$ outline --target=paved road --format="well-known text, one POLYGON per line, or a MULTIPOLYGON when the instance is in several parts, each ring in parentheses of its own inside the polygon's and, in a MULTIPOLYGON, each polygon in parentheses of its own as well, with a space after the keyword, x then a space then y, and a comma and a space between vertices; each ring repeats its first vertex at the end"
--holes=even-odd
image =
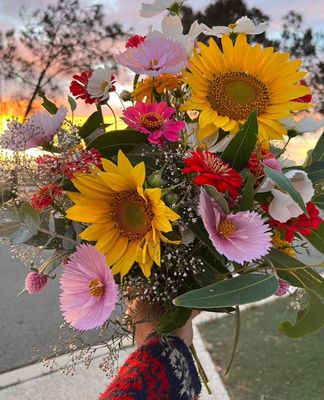
POLYGON ((32 347, 37 346, 45 355, 49 345, 58 344, 59 325, 63 322, 58 304, 59 284, 58 279, 51 280, 45 292, 34 295, 24 294, 18 297, 17 295, 23 286, 25 277, 30 270, 17 260, 12 260, 11 255, 7 248, 0 245, 0 339, 0 373, 4 371, 13 369, 32 362, 32 357, 36 355, 32 347))

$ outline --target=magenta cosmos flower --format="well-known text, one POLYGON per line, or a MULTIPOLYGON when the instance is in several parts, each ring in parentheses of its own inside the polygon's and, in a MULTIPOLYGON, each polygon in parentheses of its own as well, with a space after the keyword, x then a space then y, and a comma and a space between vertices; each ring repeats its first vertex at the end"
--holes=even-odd
POLYGON ((148 135, 148 140, 153 144, 158 144, 162 143, 164 138, 173 142, 179 140, 179 132, 185 127, 185 123, 181 121, 177 121, 170 119, 176 111, 174 108, 168 106, 166 102, 148 104, 141 102, 137 102, 135 106, 130 107, 123 111, 123 116, 122 118, 127 125, 139 131, 148 135))
POLYGON ((1 142, 0 144, 3 148, 15 151, 23 151, 32 148, 51 142, 54 136, 57 134, 61 127, 67 113, 67 109, 62 106, 57 111, 55 115, 52 115, 47 112, 39 112, 32 116, 26 123, 22 124, 16 120, 12 120, 8 125, 8 128, 1 137, 1 142))
POLYGON ((200 195, 199 211, 206 229, 215 248, 218 252, 226 257, 229 261, 233 261, 241 264, 255 260, 266 255, 271 247, 271 233, 269 225, 264 222, 261 215, 255 212, 246 211, 233 214, 233 213, 226 215, 217 203, 207 195, 204 189, 202 189, 200 195))
POLYGON ((129 48, 125 51, 115 56, 117 62, 125 66, 137 74, 145 74, 151 76, 156 76, 167 73, 177 73, 187 66, 188 61, 185 50, 181 44, 165 37, 166 36, 160 35, 157 37, 148 37, 136 47, 129 48))
POLYGON ((105 256, 98 251, 94 246, 82 244, 77 249, 70 259, 68 263, 64 265, 64 269, 60 281, 62 292, 60 298, 60 306, 66 321, 75 328, 79 330, 87 330, 101 327, 110 316, 118 300, 118 290, 111 271, 107 265, 105 256))

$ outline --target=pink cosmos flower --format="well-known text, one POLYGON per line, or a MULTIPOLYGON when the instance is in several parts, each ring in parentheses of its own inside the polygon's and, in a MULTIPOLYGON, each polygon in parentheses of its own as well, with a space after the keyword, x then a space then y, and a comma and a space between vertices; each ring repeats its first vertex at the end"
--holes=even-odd
POLYGON ((160 34, 158 37, 153 37, 147 36, 144 42, 140 43, 137 47, 132 47, 123 52, 115 56, 116 61, 138 74, 143 74, 151 76, 156 76, 167 73, 177 73, 187 66, 188 61, 185 50, 181 44, 160 34))
POLYGON ((87 330, 101 327, 115 309, 115 305, 118 300, 118 290, 111 271, 107 265, 105 256, 98 251, 94 246, 81 244, 65 266, 60 281, 62 292, 60 298, 60 306, 66 321, 78 330, 87 330))
POLYGON ((55 115, 52 115, 47 112, 39 112, 32 116, 26 123, 22 124, 16 120, 12 120, 8 125, 8 128, 1 137, 0 144, 3 148, 15 151, 22 151, 40 146, 47 143, 51 142, 53 138, 58 132, 61 127, 66 115, 67 111, 65 107, 61 106, 55 115))
POLYGON ((234 261, 240 264, 258 259, 266 255, 271 247, 271 233, 269 225, 264 222, 261 215, 255 212, 246 211, 233 214, 233 213, 226 215, 218 204, 211 198, 207 195, 204 189, 201 189, 200 196, 199 211, 206 229, 213 244, 216 250, 230 261, 234 261))
POLYGON ((185 127, 185 123, 181 121, 177 121, 170 119, 176 111, 174 108, 168 106, 166 102, 148 104, 141 102, 137 102, 135 106, 130 107, 123 111, 124 118, 122 117, 125 123, 136 130, 148 135, 148 140, 153 144, 158 144, 162 143, 164 138, 173 142, 179 140, 179 132, 185 127))

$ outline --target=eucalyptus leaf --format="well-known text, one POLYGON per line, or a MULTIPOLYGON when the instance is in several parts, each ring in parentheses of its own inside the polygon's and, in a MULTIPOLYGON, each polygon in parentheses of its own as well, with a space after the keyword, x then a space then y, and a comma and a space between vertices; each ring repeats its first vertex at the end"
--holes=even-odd
POLYGON ((210 185, 204 185, 204 189, 205 189, 207 194, 217 202, 226 214, 230 213, 229 212, 229 207, 227 202, 224 197, 224 195, 220 193, 217 189, 210 185))
POLYGON ((68 95, 68 100, 72 113, 76 110, 77 106, 77 104, 73 97, 69 96, 68 95))
POLYGON ((246 165, 256 145, 258 134, 258 130, 257 111, 253 111, 249 116, 239 132, 235 136, 229 144, 224 151, 221 156, 222 160, 226 162, 231 165, 231 167, 239 171, 243 169, 246 165))
POLYGON ((228 374, 233 363, 237 349, 239 341, 240 333, 240 329, 241 325, 240 320, 240 310, 238 306, 237 306, 235 310, 235 328, 234 341, 232 350, 231 357, 225 372, 226 376, 228 374))
POLYGON ((19 210, 19 215, 21 223, 25 225, 30 231, 33 235, 36 235, 41 224, 41 220, 40 215, 29 203, 25 202, 25 204, 24 202, 19 210))
POLYGON ((323 132, 318 140, 314 149, 312 153, 312 162, 324 161, 324 132, 323 132))
POLYGON ((322 222, 322 223, 318 229, 312 231, 312 234, 310 235, 305 236, 305 239, 314 246, 317 250, 323 254, 324 254, 324 222, 322 222))
POLYGON ((65 232, 64 237, 65 239, 62 240, 62 245, 65 250, 73 250, 75 247, 75 243, 74 243, 70 240, 67 239, 75 239, 75 235, 76 233, 74 228, 73 225, 65 232))
POLYGON ((309 215, 308 214, 304 201, 300 194, 294 187, 288 178, 284 175, 270 168, 263 164, 263 168, 265 173, 280 189, 289 194, 294 201, 298 204, 305 214, 305 215, 309 215))
POLYGON ((119 150, 121 150, 125 153, 129 153, 135 146, 141 143, 147 143, 147 136, 144 134, 136 131, 130 130, 120 130, 116 131, 112 131, 99 136, 89 143, 88 146, 90 148, 95 148, 105 157, 109 158, 113 157, 117 155, 119 150))
POLYGON ((306 171, 309 178, 313 183, 317 183, 324 182, 324 161, 317 161, 306 168, 306 171))
POLYGON ((33 237, 35 235, 25 226, 21 226, 11 235, 10 240, 12 244, 21 244, 27 241, 33 237))
POLYGON ((315 197, 313 197, 312 201, 316 206, 322 210, 324 210, 324 193, 320 193, 320 194, 315 195, 315 197))
POLYGON ((240 204, 240 210, 243 211, 252 211, 253 209, 254 186, 255 182, 255 178, 253 174, 252 173, 248 173, 247 179, 243 189, 242 198, 240 204))
POLYGON ((249 273, 251 274, 241 275, 231 279, 221 281, 209 286, 191 291, 179 296, 174 300, 174 304, 181 307, 198 308, 207 308, 228 307, 251 303, 261 300, 270 296, 278 289, 278 282, 275 276, 262 273, 249 273))
POLYGON ((177 329, 182 327, 191 316, 192 310, 173 306, 172 308, 168 309, 163 315, 160 321, 158 326, 157 331, 159 335, 166 335, 171 333, 177 329))

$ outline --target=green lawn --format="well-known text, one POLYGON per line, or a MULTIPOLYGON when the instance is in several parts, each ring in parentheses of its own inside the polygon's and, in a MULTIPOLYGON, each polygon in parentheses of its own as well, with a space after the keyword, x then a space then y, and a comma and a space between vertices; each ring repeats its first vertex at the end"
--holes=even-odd
POLYGON ((241 318, 241 333, 238 351, 229 375, 223 376, 232 350, 234 327, 234 317, 230 316, 201 325, 200 330, 202 335, 207 342, 210 353, 217 366, 232 400, 324 400, 324 329, 312 336, 296 340, 281 336, 278 330, 279 323, 293 315, 292 311, 288 310, 289 304, 289 299, 282 299, 260 307, 255 307, 242 313, 241 318))

